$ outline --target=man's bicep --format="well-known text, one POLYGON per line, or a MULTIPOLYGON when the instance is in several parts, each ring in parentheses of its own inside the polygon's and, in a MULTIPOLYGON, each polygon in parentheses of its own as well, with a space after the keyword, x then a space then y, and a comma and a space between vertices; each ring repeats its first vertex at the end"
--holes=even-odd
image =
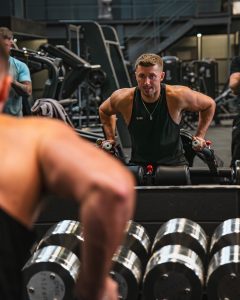
POLYGON ((27 65, 23 64, 22 63, 20 69, 19 67, 18 81, 22 83, 29 82, 31 85, 31 78, 29 68, 28 69, 27 65))
POLYGON ((183 101, 185 106, 184 110, 195 111, 199 111, 207 109, 213 100, 209 97, 208 96, 203 94, 196 91, 194 91, 188 88, 189 89, 186 89, 183 97, 183 101))
POLYGON ((108 99, 104 101, 100 107, 100 111, 101 111, 105 114, 109 116, 113 115, 117 113, 116 111, 115 104, 113 100, 112 101, 110 96, 108 99))

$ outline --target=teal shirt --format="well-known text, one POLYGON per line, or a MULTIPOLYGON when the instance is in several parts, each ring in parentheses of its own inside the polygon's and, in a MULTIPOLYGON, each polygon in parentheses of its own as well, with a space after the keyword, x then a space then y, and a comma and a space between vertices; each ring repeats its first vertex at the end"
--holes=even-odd
MULTIPOLYGON (((9 59, 9 70, 10 74, 15 81, 22 82, 27 81, 31 82, 30 72, 28 66, 24 63, 15 58, 14 58, 10 56, 9 59)), ((16 116, 22 116, 22 96, 18 95, 12 87, 9 94, 9 97, 5 105, 4 110, 5 113, 16 116)))

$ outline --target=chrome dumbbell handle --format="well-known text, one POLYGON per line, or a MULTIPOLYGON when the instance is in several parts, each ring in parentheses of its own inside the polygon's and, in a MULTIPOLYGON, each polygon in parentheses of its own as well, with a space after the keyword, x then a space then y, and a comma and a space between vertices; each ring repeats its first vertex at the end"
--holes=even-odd
POLYGON ((101 146, 103 149, 108 151, 111 150, 113 146, 111 142, 107 141, 103 141, 101 146))

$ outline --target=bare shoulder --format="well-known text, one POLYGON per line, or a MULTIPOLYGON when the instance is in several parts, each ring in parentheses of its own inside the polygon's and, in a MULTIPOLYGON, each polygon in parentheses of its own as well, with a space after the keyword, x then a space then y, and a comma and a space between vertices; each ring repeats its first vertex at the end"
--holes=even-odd
POLYGON ((20 122, 21 122, 21 126, 25 129, 29 128, 28 129, 28 131, 30 131, 34 132, 36 136, 40 136, 45 135, 43 136, 48 136, 56 134, 60 134, 63 132, 73 132, 73 129, 60 120, 48 118, 40 117, 31 117, 27 118, 22 118, 20 122))
POLYGON ((179 85, 166 85, 166 91, 167 97, 171 99, 171 101, 182 101, 187 95, 192 94, 195 92, 189 88, 190 87, 179 85))
POLYGON ((110 98, 111 100, 111 102, 117 102, 128 101, 132 99, 134 94, 135 88, 121 88, 123 89, 119 89, 115 91, 114 91, 110 98))
POLYGON ((124 98, 129 97, 134 94, 135 89, 134 87, 132 88, 125 88, 119 89, 113 92, 111 97, 116 98, 124 98))
POLYGON ((52 148, 54 144, 59 143, 68 143, 73 139, 76 143, 78 139, 77 135, 73 129, 68 125, 67 125, 62 121, 55 119, 46 118, 40 117, 30 117, 28 118, 22 118, 19 122, 19 128, 21 128, 22 134, 25 138, 27 142, 31 142, 31 145, 36 147, 36 151, 43 150, 46 148, 52 148))
POLYGON ((169 95, 173 97, 177 97, 186 93, 190 93, 194 91, 192 90, 188 87, 183 85, 168 85, 167 83, 166 88, 167 95, 169 95))

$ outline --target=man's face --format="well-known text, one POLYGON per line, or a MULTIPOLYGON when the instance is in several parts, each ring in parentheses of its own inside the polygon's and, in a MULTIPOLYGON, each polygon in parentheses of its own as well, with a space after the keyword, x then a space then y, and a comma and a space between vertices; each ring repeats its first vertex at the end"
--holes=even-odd
POLYGON ((147 97, 154 97, 154 95, 158 94, 158 93, 160 89, 160 84, 164 77, 164 73, 158 65, 157 65, 146 67, 139 65, 138 65, 135 73, 138 86, 143 95, 147 97))
POLYGON ((2 39, 4 45, 8 54, 10 54, 10 51, 13 45, 13 37, 6 37, 2 39))

